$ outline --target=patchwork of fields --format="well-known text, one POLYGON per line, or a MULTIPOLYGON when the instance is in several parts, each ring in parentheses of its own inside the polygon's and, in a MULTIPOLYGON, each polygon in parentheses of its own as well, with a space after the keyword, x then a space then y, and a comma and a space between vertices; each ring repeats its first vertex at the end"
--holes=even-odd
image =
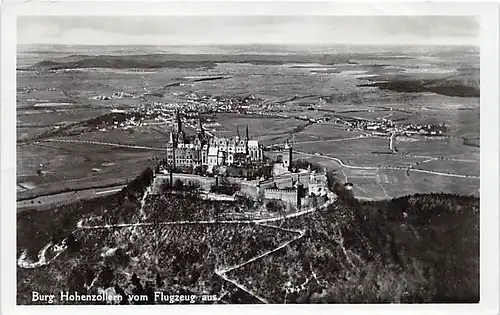
MULTIPOLYGON (((134 177, 147 166, 151 166, 161 159, 171 126, 164 124, 136 126, 130 130, 110 129, 104 131, 67 127, 108 113, 111 109, 138 110, 156 102, 183 104, 191 95, 229 98, 253 95, 262 103, 273 107, 273 112, 264 110, 258 115, 250 113, 207 113, 203 116, 216 124, 208 130, 221 137, 236 137, 238 127, 242 137, 248 125, 250 138, 259 140, 264 145, 281 144, 288 140, 292 141, 297 159, 309 159, 336 170, 341 181, 352 182, 354 194, 360 198, 380 199, 414 193, 439 191, 463 194, 479 194, 479 98, 452 96, 429 92, 404 92, 364 85, 374 81, 373 76, 393 77, 403 74, 423 79, 442 79, 442 74, 431 70, 445 68, 451 71, 463 66, 448 52, 434 52, 433 61, 421 61, 418 54, 408 60, 381 56, 376 58, 360 55, 350 64, 343 57, 331 64, 290 62, 270 63, 219 62, 210 67, 131 69, 90 68, 67 71, 18 71, 17 116, 17 167, 18 199, 67 189, 90 188, 95 185, 121 184, 134 177), (389 119, 397 123, 412 124, 446 123, 450 128, 446 137, 434 138, 415 137, 406 139, 399 137, 394 141, 399 154, 391 154, 388 137, 376 137, 335 122, 338 117, 354 118, 374 121, 389 119), (105 100, 93 99, 100 95, 110 96, 115 92, 125 92, 135 97, 105 100), (430 70, 420 75, 419 64, 428 64, 430 70), (328 122, 311 122, 304 118, 313 119, 329 118, 328 122), (205 78, 211 76, 217 79, 198 81, 192 78, 205 78), (69 128, 66 133, 56 134, 59 129, 69 128), (262 115, 280 114, 280 118, 262 115), (49 107, 39 104, 58 103, 49 107), (131 148, 126 145, 152 148, 131 148)), ((50 57, 26 53, 18 62, 24 67, 50 57)), ((479 59, 469 52, 470 65, 476 67, 479 59)), ((448 76, 461 75, 457 72, 448 76)))

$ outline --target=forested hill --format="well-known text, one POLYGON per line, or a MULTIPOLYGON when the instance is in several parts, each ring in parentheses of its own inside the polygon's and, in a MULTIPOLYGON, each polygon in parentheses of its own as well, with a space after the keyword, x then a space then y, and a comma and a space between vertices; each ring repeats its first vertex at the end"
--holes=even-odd
POLYGON ((219 63, 248 63, 256 65, 282 65, 288 63, 313 62, 327 65, 337 63, 345 63, 354 57, 366 57, 366 55, 357 54, 339 55, 310 54, 304 55, 264 55, 242 54, 231 55, 215 54, 148 54, 144 55, 99 55, 95 56, 81 55, 73 55, 65 57, 43 60, 24 70, 52 70, 82 68, 113 68, 117 69, 134 68, 143 68, 147 69, 164 68, 210 68, 214 67, 219 63))
POLYGON ((265 257, 250 266, 233 271, 228 275, 254 291, 275 303, 312 303, 473 303, 479 301, 479 202, 478 198, 439 194, 409 196, 382 202, 359 202, 354 199, 342 198, 326 210, 287 220, 282 227, 305 230, 304 236, 299 240, 290 244, 286 249, 265 257), (257 274, 251 270, 260 270, 257 274))
MULTIPOLYGON (((314 234, 331 234, 331 223, 339 227, 335 235, 342 234, 345 248, 352 253, 352 261, 356 264, 355 258, 361 258, 357 263, 360 272, 351 272, 348 279, 338 279, 335 286, 323 294, 314 294, 309 297, 311 302, 339 302, 347 301, 356 302, 424 302, 445 303, 464 302, 475 303, 479 301, 479 198, 446 194, 417 194, 385 201, 365 202, 347 198, 332 206, 329 212, 324 214, 322 220, 329 222, 327 230, 315 229, 314 234)), ((304 244, 304 246, 317 246, 321 237, 315 236, 304 244)))

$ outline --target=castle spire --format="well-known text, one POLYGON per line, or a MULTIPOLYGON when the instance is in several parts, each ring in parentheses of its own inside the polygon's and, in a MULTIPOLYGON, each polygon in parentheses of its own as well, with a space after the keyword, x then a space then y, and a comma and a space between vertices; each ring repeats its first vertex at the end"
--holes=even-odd
POLYGON ((201 120, 201 118, 198 118, 198 122, 197 131, 199 133, 203 133, 203 128, 201 120))
POLYGON ((249 132, 248 125, 246 125, 246 140, 249 140, 249 132))
POLYGON ((170 144, 174 144, 174 136, 172 128, 173 130, 172 126, 170 129, 169 142, 170 144))
POLYGON ((238 127, 237 125, 237 138, 240 139, 239 125, 238 127))
POLYGON ((182 123, 179 109, 178 108, 176 113, 177 117, 177 132, 180 134, 182 131, 182 123))
POLYGON ((288 150, 290 147, 288 138, 285 142, 284 148, 286 149, 284 150, 288 150))

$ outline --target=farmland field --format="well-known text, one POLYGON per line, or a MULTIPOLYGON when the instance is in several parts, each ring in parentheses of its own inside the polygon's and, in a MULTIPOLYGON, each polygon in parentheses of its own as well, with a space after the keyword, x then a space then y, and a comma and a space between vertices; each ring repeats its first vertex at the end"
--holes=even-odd
POLYGON ((325 155, 332 155, 336 153, 346 154, 365 153, 369 154, 373 152, 385 152, 390 153, 389 146, 389 140, 387 139, 375 137, 355 139, 335 142, 320 142, 301 144, 300 143, 294 146, 295 149, 310 152, 320 152, 325 155))
POLYGON ((479 176, 480 170, 480 165, 479 161, 473 160, 469 160, 457 159, 455 160, 435 160, 425 163, 419 165, 418 167, 422 169, 434 171, 439 172, 452 173, 458 170, 463 174, 468 175, 475 176, 479 176))
POLYGON ((171 129, 165 125, 158 125, 156 126, 143 126, 135 128, 132 132, 118 129, 111 129, 104 131, 94 131, 82 133, 74 136, 58 138, 57 139, 67 140, 88 141, 106 142, 150 147, 165 148, 169 138, 166 136, 171 129))
POLYGON ((305 141, 330 140, 347 138, 356 137, 362 134, 361 132, 357 131, 347 131, 346 126, 341 125, 332 123, 330 124, 319 124, 319 123, 310 126, 304 130, 300 132, 295 134, 294 142, 299 144, 305 141))
POLYGON ((417 141, 405 142, 407 141, 396 141, 396 145, 399 150, 416 155, 424 155, 434 157, 463 155, 467 154, 471 157, 478 159, 479 157, 479 148, 465 145, 462 139, 452 138, 445 139, 420 139, 417 141))
POLYGON ((215 128, 216 136, 218 133, 222 137, 235 137, 237 134, 237 128, 239 128, 240 138, 245 136, 246 125, 248 127, 250 138, 259 140, 266 144, 283 142, 290 137, 292 130, 307 123, 294 119, 269 118, 263 117, 256 117, 233 114, 220 114, 216 116, 216 120, 220 125, 220 127, 215 128))
POLYGON ((46 143, 18 146, 18 156, 17 179, 18 183, 29 182, 34 183, 35 187, 31 189, 17 194, 19 198, 41 194, 52 191, 56 192, 65 189, 88 187, 116 183, 125 183, 127 179, 132 179, 136 176, 132 172, 141 172, 147 164, 154 165, 154 160, 161 154, 156 151, 146 151, 142 152, 138 150, 122 148, 115 148, 110 151, 108 147, 88 144, 78 144, 50 142, 46 143), (37 174, 37 170, 44 170, 42 175, 37 174))

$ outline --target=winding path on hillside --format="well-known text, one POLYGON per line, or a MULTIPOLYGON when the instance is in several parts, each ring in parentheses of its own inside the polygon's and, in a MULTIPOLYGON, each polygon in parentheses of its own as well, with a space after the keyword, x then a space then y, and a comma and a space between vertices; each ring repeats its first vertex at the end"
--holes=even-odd
POLYGON ((232 283, 240 289, 246 292, 251 295, 255 298, 263 303, 267 304, 269 303, 267 300, 238 282, 235 280, 230 278, 225 274, 231 271, 235 270, 265 257, 284 248, 289 245, 293 242, 297 241, 302 238, 305 234, 305 230, 287 229, 271 225, 257 224, 263 226, 273 228, 288 232, 294 233, 298 233, 298 235, 292 239, 282 244, 275 248, 253 257, 244 262, 234 266, 230 266, 222 269, 216 269, 214 272, 226 281, 232 283))
MULTIPOLYGON (((281 230, 299 235, 285 242, 274 248, 253 257, 237 265, 220 268, 216 268, 213 272, 223 279, 239 288, 263 303, 269 303, 266 299, 237 281, 228 277, 227 273, 235 270, 265 257, 286 247, 292 243, 301 239, 305 234, 305 230, 291 229, 282 228, 277 226, 266 224, 267 223, 281 221, 285 219, 298 217, 307 214, 326 208, 334 202, 334 200, 329 200, 319 207, 304 210, 276 217, 263 219, 245 220, 223 220, 219 221, 215 220, 185 221, 144 222, 115 224, 93 225, 84 225, 83 219, 77 222, 76 229, 103 229, 120 228, 140 226, 144 226, 202 224, 253 224, 281 230)), ((40 251, 38 255, 39 260, 36 262, 31 262, 26 259, 26 251, 23 251, 21 255, 18 259, 17 265, 22 268, 29 269, 37 268, 48 264, 60 255, 64 250, 59 251, 51 260, 46 260, 46 251, 53 245, 50 241, 40 251)), ((146 196, 151 192, 147 189, 142 199, 145 200, 146 196)))
MULTIPOLYGON (((262 219, 242 220, 203 220, 191 221, 187 220, 175 221, 149 222, 123 223, 112 224, 94 225, 84 225, 83 220, 78 221, 76 227, 79 229, 107 229, 114 228, 137 227, 147 226, 176 225, 192 225, 201 224, 205 225, 218 224, 258 224, 281 221, 285 219, 297 217, 319 210, 316 207, 311 209, 303 210, 298 212, 290 213, 283 216, 262 219)), ((320 208, 320 209, 324 208, 326 204, 320 208)))

